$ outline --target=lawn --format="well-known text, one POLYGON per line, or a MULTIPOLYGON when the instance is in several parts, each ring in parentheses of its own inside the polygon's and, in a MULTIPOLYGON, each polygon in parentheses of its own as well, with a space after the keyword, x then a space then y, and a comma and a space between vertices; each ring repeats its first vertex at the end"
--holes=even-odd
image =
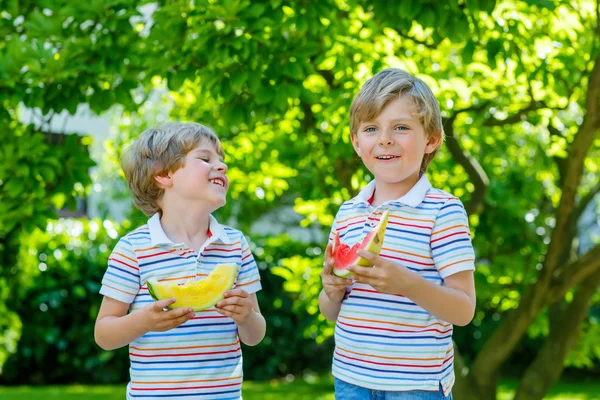
MULTIPOLYGON (((116 400, 124 400, 124 385, 110 386, 97 386, 69 385, 67 386, 47 386, 35 387, 31 386, 9 387, 0 387, 0 400, 116 400)), ((263 382, 245 382, 243 393, 244 400, 272 400, 285 398, 287 400, 334 400, 332 382, 330 378, 314 379, 309 382, 304 380, 296 380, 292 382, 281 381, 263 382)), ((600 382, 560 382, 545 399, 550 400, 593 400, 600 399, 600 382)), ((514 391, 516 383, 509 381, 502 384, 500 388, 499 400, 510 400, 514 391)))

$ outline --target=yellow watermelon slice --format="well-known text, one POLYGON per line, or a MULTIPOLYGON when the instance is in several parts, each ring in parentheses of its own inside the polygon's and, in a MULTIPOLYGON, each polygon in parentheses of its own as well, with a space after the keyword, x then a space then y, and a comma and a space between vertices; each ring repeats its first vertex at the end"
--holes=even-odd
POLYGON ((223 292, 229 290, 233 287, 237 273, 237 264, 218 264, 205 279, 194 281, 189 280, 184 284, 179 284, 172 282, 159 282, 153 278, 148 279, 147 284, 148 290, 152 298, 157 301, 175 297, 176 302, 167 307, 171 309, 189 307, 198 312, 210 308, 223 299, 223 292))
POLYGON ((351 247, 346 244, 340 243, 339 233, 336 232, 332 251, 332 255, 334 260, 334 266, 333 271, 335 275, 345 278, 349 277, 353 274, 346 268, 354 264, 365 267, 370 267, 374 264, 356 254, 357 250, 365 250, 378 255, 382 248, 390 210, 386 210, 381 217, 378 226, 374 229, 360 242, 351 247))

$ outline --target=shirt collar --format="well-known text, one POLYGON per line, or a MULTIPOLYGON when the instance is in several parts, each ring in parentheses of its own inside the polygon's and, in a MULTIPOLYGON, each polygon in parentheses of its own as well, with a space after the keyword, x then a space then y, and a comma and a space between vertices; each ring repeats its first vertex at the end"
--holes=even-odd
MULTIPOLYGON (((424 173, 417 183, 403 196, 391 202, 398 202, 409 206, 415 208, 423 202, 427 193, 432 187, 426 175, 424 173)), ((353 207, 366 203, 367 205, 369 200, 373 195, 375 190, 376 184, 375 180, 372 180, 360 191, 358 195, 351 200, 353 203, 353 207)))
MULTIPOLYGON (((163 229, 160 222, 160 213, 156 213, 149 219, 147 224, 149 229, 152 246, 165 245, 176 245, 173 241, 168 238, 163 229)), ((218 240, 225 244, 232 244, 233 242, 221 224, 210 214, 209 229, 213 237, 215 238, 214 241, 218 240)))

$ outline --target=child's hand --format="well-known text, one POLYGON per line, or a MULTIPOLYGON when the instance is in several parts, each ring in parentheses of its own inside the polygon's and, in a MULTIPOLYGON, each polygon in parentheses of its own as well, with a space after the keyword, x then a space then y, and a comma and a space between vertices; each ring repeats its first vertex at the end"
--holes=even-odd
POLYGON ((333 270, 334 262, 332 258, 332 246, 330 242, 327 246, 325 253, 325 259, 323 268, 321 272, 321 277, 324 291, 331 302, 338 303, 342 301, 345 295, 346 287, 352 284, 352 280, 339 277, 333 274, 333 270))
POLYGON ((250 295, 244 289, 234 289, 229 291, 224 292, 224 299, 217 303, 215 307, 218 312, 233 319, 238 326, 242 324, 246 321, 253 311, 250 295))
POLYGON ((401 294, 414 276, 414 273, 405 267, 399 264, 381 257, 365 250, 358 250, 357 254, 373 263, 373 267, 363 267, 355 265, 349 266, 348 270, 352 271, 357 282, 367 284, 382 293, 391 294, 401 294))
POLYGON ((144 319, 144 325, 148 331, 156 331, 160 332, 169 330, 179 326, 187 321, 195 315, 194 311, 190 308, 178 308, 173 310, 165 311, 164 310, 168 305, 173 304, 176 300, 173 298, 162 300, 149 304, 139 311, 143 313, 144 319))

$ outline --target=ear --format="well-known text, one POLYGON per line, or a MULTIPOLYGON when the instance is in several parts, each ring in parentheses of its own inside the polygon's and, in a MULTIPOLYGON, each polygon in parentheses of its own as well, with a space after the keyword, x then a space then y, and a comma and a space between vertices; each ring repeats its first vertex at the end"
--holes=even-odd
POLYGON ((354 148, 359 157, 361 157, 361 148, 360 150, 358 139, 356 134, 355 133, 351 133, 351 140, 354 148))
POLYGON ((154 178, 160 188, 163 189, 170 187, 173 185, 173 180, 170 173, 165 174, 167 175, 158 175, 154 176, 154 178))
POLYGON ((441 129, 436 129, 431 135, 428 139, 425 149, 425 154, 430 154, 440 147, 442 140, 442 133, 441 129))

